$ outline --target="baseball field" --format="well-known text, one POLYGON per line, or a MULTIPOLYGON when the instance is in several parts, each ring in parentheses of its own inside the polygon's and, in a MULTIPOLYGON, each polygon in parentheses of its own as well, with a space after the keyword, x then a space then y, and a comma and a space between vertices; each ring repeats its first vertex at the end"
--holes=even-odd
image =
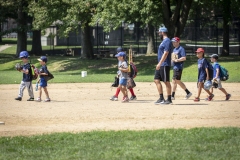
MULTIPOLYGON (((121 102, 122 94, 119 95, 119 101, 110 101, 109 99, 115 92, 115 88, 110 88, 116 68, 116 59, 107 59, 86 61, 76 58, 50 57, 49 69, 56 76, 48 85, 51 102, 29 102, 27 90, 25 90, 22 101, 13 100, 17 97, 21 74, 13 70, 14 65, 18 60, 7 55, 0 62, 1 73, 0 86, 0 159, 239 159, 240 141, 240 96, 239 83, 238 64, 237 57, 227 58, 222 64, 229 69, 231 78, 227 81, 223 82, 223 86, 232 96, 229 101, 225 101, 225 95, 215 88, 214 92, 215 96, 213 101, 205 101, 207 94, 202 90, 200 103, 193 100, 197 92, 196 81, 196 60, 192 57, 186 64, 183 80, 188 88, 194 95, 188 100, 184 100, 185 92, 178 87, 172 105, 155 105, 154 102, 159 98, 156 87, 153 81, 153 70, 155 57, 137 57, 135 61, 139 69, 139 74, 135 80, 137 85, 134 89, 137 100, 126 103, 121 102), (87 77, 81 77, 81 70, 89 71, 87 77)), ((39 93, 34 90, 35 99, 39 93)), ((43 93, 42 99, 46 98, 43 93)), ((34 61, 35 66, 39 64, 34 61)), ((164 84, 164 93, 166 93, 164 84)))

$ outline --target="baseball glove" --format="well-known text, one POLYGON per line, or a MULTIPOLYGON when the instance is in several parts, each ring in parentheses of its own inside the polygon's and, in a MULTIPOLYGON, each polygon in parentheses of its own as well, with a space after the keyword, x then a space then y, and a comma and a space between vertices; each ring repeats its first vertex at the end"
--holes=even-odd
POLYGON ((172 61, 176 61, 174 60, 178 59, 178 55, 174 53, 172 53, 171 57, 172 61))
POLYGON ((23 68, 23 66, 19 63, 18 62, 15 66, 15 68, 17 71, 21 71, 23 68))

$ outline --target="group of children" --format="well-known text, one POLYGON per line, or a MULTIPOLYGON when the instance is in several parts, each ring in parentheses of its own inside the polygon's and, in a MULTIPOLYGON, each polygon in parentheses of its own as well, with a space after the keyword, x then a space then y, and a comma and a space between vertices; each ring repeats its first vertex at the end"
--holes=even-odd
MULTIPOLYGON (((21 53, 20 51, 19 57, 22 61, 23 62, 23 66, 21 70, 18 71, 23 73, 23 77, 19 88, 19 93, 17 98, 14 99, 20 101, 21 101, 23 96, 23 92, 26 86, 30 97, 27 101, 34 101, 34 97, 32 83, 32 76, 31 65, 29 62, 29 55, 27 51, 22 51, 21 53)), ((49 72, 46 65, 47 61, 47 57, 45 56, 41 56, 38 60, 41 66, 41 67, 38 74, 40 77, 37 82, 38 84, 39 82, 39 95, 37 99, 36 100, 37 102, 41 102, 42 90, 43 89, 46 95, 46 97, 45 102, 49 102, 52 100, 50 100, 47 88, 47 80, 44 78, 49 75, 48 74, 49 72)))
MULTIPOLYGON (((216 87, 225 94, 226 98, 225 100, 229 100, 232 94, 227 93, 225 89, 222 87, 220 77, 220 66, 218 63, 218 58, 219 58, 217 54, 213 54, 211 57, 211 61, 213 64, 213 73, 209 73, 209 64, 207 60, 204 56, 204 48, 198 48, 196 52, 196 56, 198 57, 198 88, 197 97, 193 100, 196 102, 200 102, 200 95, 203 88, 208 94, 207 101, 211 101, 214 96, 213 91, 213 87, 209 90, 204 88, 204 81, 214 81, 218 86, 216 87)), ((113 101, 117 101, 120 90, 123 94, 122 102, 129 102, 129 100, 136 100, 137 98, 134 93, 133 88, 128 88, 132 96, 128 99, 127 83, 128 79, 133 77, 129 77, 128 70, 128 64, 126 60, 126 55, 122 48, 118 47, 116 56, 118 60, 118 72, 117 72, 119 79, 119 86, 117 87, 116 94, 109 99, 113 101)), ((26 101, 34 101, 34 97, 32 84, 31 67, 29 60, 29 55, 27 51, 22 51, 19 56, 24 64, 22 70, 19 71, 23 73, 23 77, 19 88, 19 92, 18 96, 15 100, 21 101, 23 96, 23 90, 27 87, 30 98, 26 101)), ((48 76, 49 72, 46 65, 47 61, 47 56, 41 56, 38 60, 40 63, 41 67, 38 74, 40 77, 37 83, 39 82, 39 95, 36 101, 41 103, 42 89, 45 91, 46 98, 45 102, 50 102, 50 100, 47 88, 47 81, 44 77, 48 76)), ((176 71, 180 70, 175 68, 174 72, 173 79, 174 88, 176 89, 176 85, 179 84, 186 92, 186 100, 192 95, 181 81, 181 77, 182 76, 178 77, 179 73, 176 71)), ((176 36, 171 42, 178 42, 181 40, 176 36)), ((172 95, 172 101, 174 98, 175 90, 173 90, 172 95)), ((180 47, 178 44, 175 49, 180 47)), ((178 58, 181 59, 181 57, 178 58)))

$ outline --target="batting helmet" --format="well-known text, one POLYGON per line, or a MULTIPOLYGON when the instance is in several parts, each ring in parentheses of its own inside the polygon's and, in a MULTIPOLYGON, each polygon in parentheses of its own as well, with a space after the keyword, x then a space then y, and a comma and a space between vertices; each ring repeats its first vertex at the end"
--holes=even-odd
POLYGON ((21 53, 20 51, 19 58, 28 58, 29 56, 28 52, 26 51, 22 51, 21 53))
POLYGON ((209 80, 205 82, 204 85, 204 89, 209 90, 212 86, 212 81, 209 80))
POLYGON ((123 48, 122 47, 118 47, 117 50, 117 52, 122 52, 123 50, 123 48))

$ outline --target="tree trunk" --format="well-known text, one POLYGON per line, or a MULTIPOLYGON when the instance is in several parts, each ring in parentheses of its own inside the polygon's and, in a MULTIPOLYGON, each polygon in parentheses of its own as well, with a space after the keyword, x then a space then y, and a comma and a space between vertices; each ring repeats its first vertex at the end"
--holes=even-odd
POLYGON ((170 0, 162 0, 163 14, 163 20, 165 25, 168 30, 168 37, 172 38, 173 37, 178 36, 179 38, 182 33, 186 24, 186 23, 192 3, 193 0, 181 0, 175 1, 176 3, 175 11, 172 13, 171 11, 170 0))
POLYGON ((41 30, 34 30, 33 33, 32 42, 32 46, 31 53, 32 55, 36 55, 40 56, 42 53, 41 37, 41 30))
POLYGON ((93 59, 94 57, 93 51, 92 40, 91 28, 87 23, 84 28, 81 29, 81 42, 82 46, 81 51, 81 57, 84 58, 93 59))
MULTIPOLYGON (((0 32, 2 32, 2 23, 0 23, 0 32)), ((0 34, 0 44, 2 41, 2 36, 0 34)))
POLYGON ((223 43, 222 56, 229 56, 229 24, 230 18, 231 14, 230 16, 230 11, 231 1, 225 0, 223 2, 223 43))
POLYGON ((148 55, 154 53, 155 44, 154 41, 155 43, 154 36, 154 27, 152 25, 148 25, 148 30, 147 28, 148 34, 148 38, 147 36, 148 41, 147 52, 146 54, 148 55))
POLYGON ((17 45, 16 56, 18 57, 20 52, 26 50, 27 50, 27 36, 26 29, 25 29, 27 26, 27 16, 25 12, 23 10, 24 6, 24 2, 22 1, 21 1, 18 7, 18 16, 17 23, 18 27, 17 38, 17 45))

